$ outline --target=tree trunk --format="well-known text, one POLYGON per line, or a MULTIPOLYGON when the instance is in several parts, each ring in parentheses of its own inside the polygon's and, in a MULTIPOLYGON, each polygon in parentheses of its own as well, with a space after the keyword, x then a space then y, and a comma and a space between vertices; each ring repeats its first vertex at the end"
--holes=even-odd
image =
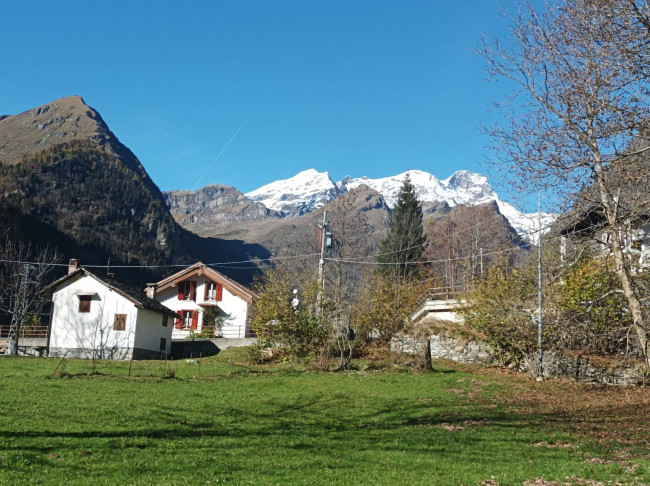
POLYGON ((625 256, 622 250, 622 243, 621 238, 616 229, 613 233, 613 248, 616 270, 619 276, 623 293, 627 301, 633 320, 633 326, 639 340, 639 344, 647 365, 650 367, 650 357, 648 353, 648 337, 645 322, 645 318, 640 300, 637 295, 631 278, 629 274, 629 270, 625 265, 625 256))
POLYGON ((630 269, 626 265, 625 256, 623 252, 624 246, 623 234, 619 230, 621 229, 618 197, 611 199, 604 178, 604 171, 600 152, 594 142, 593 156, 594 155, 596 177, 600 198, 608 223, 611 233, 611 247, 614 258, 616 272, 619 277, 623 294, 627 301, 633 321, 633 326, 639 340, 640 347, 647 365, 650 366, 650 357, 648 353, 648 338, 645 323, 645 318, 640 300, 637 294, 634 283, 630 275, 630 269))
POLYGON ((431 349, 431 345, 430 338, 427 336, 425 352, 426 353, 425 358, 425 363, 426 369, 427 371, 432 370, 432 366, 431 349))

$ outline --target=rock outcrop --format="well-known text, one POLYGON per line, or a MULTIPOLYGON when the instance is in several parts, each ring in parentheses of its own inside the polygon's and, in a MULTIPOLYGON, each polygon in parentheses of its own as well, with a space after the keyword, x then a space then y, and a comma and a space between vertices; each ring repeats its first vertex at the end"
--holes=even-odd
POLYGON ((252 201, 235 188, 223 185, 210 185, 195 191, 182 190, 163 192, 164 197, 172 215, 180 224, 186 227, 191 227, 195 225, 207 225, 211 226, 225 224, 233 222, 245 222, 280 217, 277 212, 269 209, 261 203, 252 201))

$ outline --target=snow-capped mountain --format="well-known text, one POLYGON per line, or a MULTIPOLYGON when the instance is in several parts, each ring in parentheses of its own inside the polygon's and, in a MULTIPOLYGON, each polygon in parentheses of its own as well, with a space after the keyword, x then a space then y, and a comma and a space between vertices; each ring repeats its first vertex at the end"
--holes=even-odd
MULTIPOLYGON (((444 200, 450 206, 463 204, 472 205, 477 205, 495 201, 499 207, 499 211, 508 219, 511 225, 520 235, 535 240, 534 234, 540 229, 540 215, 533 213, 527 214, 519 211, 509 203, 501 200, 499 196, 493 189, 484 175, 464 170, 458 171, 446 179, 440 180, 430 173, 418 170, 411 170, 391 177, 376 179, 370 179, 366 177, 354 178, 347 177, 339 182, 338 186, 343 190, 351 190, 364 183, 383 195, 389 207, 394 207, 404 179, 408 176, 420 201, 433 203, 444 200)), ((541 228, 547 228, 555 218, 554 214, 541 213, 541 228)))
POLYGON ((417 170, 411 170, 391 177, 374 179, 365 177, 353 179, 348 176, 337 185, 348 190, 353 189, 364 183, 383 195, 389 207, 393 207, 396 203, 398 194, 407 175, 415 188, 419 201, 426 202, 446 201, 450 206, 461 204, 470 204, 474 205, 486 203, 498 199, 498 195, 492 189, 485 176, 467 171, 458 171, 448 178, 441 181, 432 174, 417 170))
POLYGON ((343 194, 339 188, 331 179, 328 172, 321 173, 313 169, 307 169, 288 179, 276 181, 245 194, 252 201, 263 203, 267 208, 281 212, 284 216, 295 216, 310 212, 323 206, 343 194))
MULTIPOLYGON (((509 203, 501 200, 499 196, 493 189, 485 176, 468 171, 458 171, 448 178, 441 181, 430 173, 418 170, 411 170, 391 177, 372 179, 367 177, 355 178, 347 177, 337 183, 333 182, 328 173, 312 169, 301 172, 292 178, 274 182, 246 194, 249 199, 262 203, 267 207, 291 216, 307 213, 325 205, 332 200, 364 184, 380 193, 389 207, 394 207, 399 192, 404 180, 408 175, 420 201, 432 203, 444 201, 450 206, 463 204, 477 205, 496 201, 500 211, 520 235, 535 240, 534 234, 539 230, 539 217, 537 213, 527 214, 519 211, 509 203)), ((542 213, 541 218, 542 228, 546 228, 556 217, 552 214, 542 213)))

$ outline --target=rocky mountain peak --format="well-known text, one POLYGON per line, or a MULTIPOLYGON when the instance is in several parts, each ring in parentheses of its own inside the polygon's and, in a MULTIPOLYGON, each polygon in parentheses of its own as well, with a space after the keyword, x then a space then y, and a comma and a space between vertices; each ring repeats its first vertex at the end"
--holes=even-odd
POLYGON ((0 121, 0 164, 14 164, 27 155, 57 144, 81 140, 91 140, 100 145, 107 145, 117 141, 97 111, 86 105, 82 97, 78 96, 68 96, 16 115, 4 116, 0 121))
POLYGON ((196 191, 182 190, 164 192, 163 195, 170 211, 176 220, 188 229, 194 230, 198 233, 201 225, 216 225, 265 219, 271 217, 280 217, 276 211, 270 210, 260 203, 252 201, 234 187, 222 185, 208 185, 196 191))
POLYGON ((466 188, 477 185, 490 187, 487 178, 483 175, 465 170, 459 170, 447 179, 443 180, 443 183, 455 188, 466 188))
POLYGON ((375 190, 364 184, 361 185, 351 190, 345 194, 345 198, 349 201, 351 207, 364 212, 378 209, 388 211, 389 209, 383 196, 375 190))
POLYGON ((45 150, 64 144, 84 143, 93 145, 102 150, 118 157, 123 164, 141 177, 148 188, 162 201, 162 196, 157 186, 153 183, 137 158, 111 131, 98 112, 86 104, 81 96, 70 96, 55 100, 39 107, 33 108, 19 114, 6 116, 0 120, 0 165, 14 165, 24 158, 38 154, 45 150))

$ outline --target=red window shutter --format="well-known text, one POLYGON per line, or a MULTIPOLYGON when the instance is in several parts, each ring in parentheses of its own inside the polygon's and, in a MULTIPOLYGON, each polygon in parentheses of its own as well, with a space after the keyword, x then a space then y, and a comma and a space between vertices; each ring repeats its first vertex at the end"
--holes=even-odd
POLYGON ((198 312, 196 311, 192 311, 192 318, 191 329, 195 330, 197 329, 198 321, 198 312))
POLYGON ((182 311, 177 311, 177 313, 179 317, 176 318, 175 325, 176 328, 179 329, 182 327, 182 320, 183 316, 182 311))
POLYGON ((178 284, 178 300, 184 300, 185 296, 184 295, 184 288, 185 284, 186 283, 182 282, 178 284))
POLYGON ((203 300, 206 301, 208 300, 208 290, 210 283, 211 282, 206 281, 203 286, 204 288, 204 295, 203 300))
POLYGON ((190 281, 189 284, 190 290, 189 295, 190 293, 190 300, 195 301, 196 301, 196 281, 190 281))
POLYGON ((216 301, 221 301, 222 299, 223 292, 223 288, 221 284, 217 284, 216 293, 216 301))

